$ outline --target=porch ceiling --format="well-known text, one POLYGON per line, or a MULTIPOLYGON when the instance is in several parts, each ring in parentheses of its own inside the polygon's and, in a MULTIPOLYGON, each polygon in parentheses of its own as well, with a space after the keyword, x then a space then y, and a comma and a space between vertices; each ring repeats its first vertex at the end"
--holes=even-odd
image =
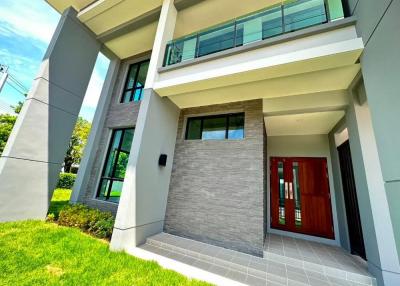
POLYGON ((311 135, 328 134, 336 124, 345 114, 345 111, 336 111, 316 112, 295 114, 281 115, 269 116, 265 117, 265 122, 267 134, 269 136, 276 136, 299 135, 311 135))
POLYGON ((313 94, 335 91, 346 90, 360 69, 359 63, 342 67, 297 74, 289 76, 256 81, 243 84, 234 85, 174 95, 168 96, 178 107, 183 108, 201 106, 256 99, 276 98, 280 97, 313 94))
POLYGON ((97 35, 99 40, 105 44, 109 49, 122 59, 151 50, 153 45, 158 22, 158 18, 161 10, 162 0, 96 0, 45 0, 52 6, 61 13, 67 8, 71 6, 78 11, 78 19, 97 35))

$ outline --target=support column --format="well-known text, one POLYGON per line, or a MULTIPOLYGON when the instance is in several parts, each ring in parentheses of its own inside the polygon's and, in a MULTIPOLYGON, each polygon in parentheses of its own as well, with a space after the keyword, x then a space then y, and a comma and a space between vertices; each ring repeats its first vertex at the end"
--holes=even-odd
POLYGON ((362 72, 365 85, 366 96, 371 115, 371 120, 377 147, 376 164, 380 162, 382 185, 381 190, 387 201, 386 210, 374 209, 379 217, 381 211, 389 211, 389 216, 385 218, 391 225, 391 229, 385 229, 385 233, 376 233, 379 235, 390 238, 394 236, 395 244, 391 249, 379 254, 387 263, 382 264, 382 282, 386 285, 400 285, 400 279, 399 260, 393 262, 390 258, 395 252, 400 258, 400 210, 399 206, 400 198, 400 133, 399 129, 400 115, 400 98, 399 94, 400 86, 399 76, 400 72, 400 59, 399 55, 400 45, 400 39, 396 34, 400 27, 398 16, 400 12, 400 1, 377 1, 371 0, 357 1, 353 0, 348 2, 351 12, 357 16, 357 26, 358 34, 362 36, 365 47, 361 59, 362 72))
POLYGON ((399 258, 396 249, 396 241, 389 209, 389 201, 385 189, 385 183, 382 174, 382 170, 379 158, 377 145, 368 104, 366 100, 365 91, 362 81, 354 90, 351 103, 347 114, 347 118, 349 133, 357 190, 365 245, 369 268, 370 272, 378 279, 378 285, 396 285, 400 283, 399 269, 400 271, 399 258))
POLYGON ((97 56, 100 48, 100 44, 92 33, 80 23, 76 17, 77 13, 74 9, 69 8, 63 14, 46 52, 38 75, 33 84, 0 160, 0 221, 11 221, 29 219, 44 219, 53 193, 72 132, 78 116, 97 56))
POLYGON ((73 188, 73 192, 70 201, 72 203, 77 203, 87 186, 96 156, 101 136, 101 132, 105 122, 107 113, 111 100, 113 90, 117 79, 120 63, 120 59, 115 55, 109 52, 108 51, 107 56, 110 60, 110 62, 107 73, 100 96, 99 100, 93 120, 88 140, 84 150, 78 173, 73 188))
POLYGON ((130 247, 134 247, 144 243, 147 237, 163 231, 167 200, 173 160, 180 109, 167 98, 161 98, 152 88, 158 76, 158 69, 162 64, 167 42, 172 39, 176 21, 177 11, 172 0, 164 0, 157 29, 144 91, 139 113, 122 192, 118 208, 111 244, 111 250, 125 250, 130 247), (166 166, 160 166, 158 161, 161 154, 167 155, 167 161, 166 166))

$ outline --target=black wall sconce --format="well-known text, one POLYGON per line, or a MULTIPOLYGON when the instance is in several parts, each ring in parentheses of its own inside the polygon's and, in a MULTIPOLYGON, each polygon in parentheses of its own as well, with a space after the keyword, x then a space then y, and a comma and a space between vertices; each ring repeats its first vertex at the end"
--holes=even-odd
POLYGON ((159 163, 159 166, 165 167, 167 162, 167 154, 161 154, 159 158, 158 165, 159 163))

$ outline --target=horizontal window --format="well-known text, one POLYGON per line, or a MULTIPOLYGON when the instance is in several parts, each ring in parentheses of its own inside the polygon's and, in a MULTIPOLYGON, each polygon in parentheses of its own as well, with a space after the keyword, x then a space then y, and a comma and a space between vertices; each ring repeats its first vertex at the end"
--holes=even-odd
POLYGON ((106 160, 103 169, 98 192, 96 198, 108 201, 118 202, 122 191, 122 187, 125 175, 131 146, 134 134, 134 128, 128 129, 117 129, 113 130, 111 139, 107 154, 106 160))
POLYGON ((230 114, 211 116, 198 117, 188 118, 187 123, 186 134, 185 139, 190 140, 194 140, 198 139, 207 140, 235 139, 244 139, 244 113, 238 113, 236 114, 230 114))
POLYGON ((143 91, 147 75, 149 64, 149 60, 148 60, 136 63, 130 65, 121 100, 121 103, 125 103, 133 101, 140 101, 142 98, 143 91))

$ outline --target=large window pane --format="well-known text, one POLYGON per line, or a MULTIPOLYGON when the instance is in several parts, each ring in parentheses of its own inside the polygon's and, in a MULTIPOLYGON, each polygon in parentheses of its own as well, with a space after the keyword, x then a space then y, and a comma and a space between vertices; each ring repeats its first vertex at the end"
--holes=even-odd
POLYGON ((226 137, 226 133, 227 117, 223 116, 225 117, 205 118, 203 122, 202 139, 206 140, 210 140, 225 139, 226 137))
POLYGON ((116 158, 118 154, 118 150, 123 131, 122 130, 118 130, 113 133, 112 140, 112 144, 110 147, 109 153, 107 159, 104 174, 105 177, 112 177, 112 174, 116 158))
POLYGON ((135 89, 133 97, 133 101, 140 101, 142 97, 143 89, 141 88, 137 89, 135 89))
POLYGON ((201 139, 201 119, 189 118, 191 119, 188 119, 186 140, 187 139, 191 140, 196 139, 201 139))
POLYGON ((134 86, 138 65, 134 64, 135 65, 131 65, 129 70, 128 77, 126 83, 126 88, 124 89, 132 89, 134 86))
POLYGON ((113 181, 111 187, 111 189, 109 197, 109 201, 115 202, 119 202, 119 199, 121 195, 122 191, 123 181, 113 181))
POLYGON ((126 173, 126 169, 129 157, 130 150, 133 139, 134 129, 122 129, 118 130, 114 130, 111 141, 101 179, 97 196, 97 198, 104 200, 118 201, 122 187, 123 181, 126 173))
POLYGON ((235 139, 244 139, 244 113, 239 113, 237 114, 229 114, 214 116, 208 116, 193 118, 189 118, 188 120, 186 132, 186 139, 191 140, 197 139, 208 140, 235 139))
POLYGON ((149 65, 149 61, 148 61, 141 63, 137 80, 135 87, 138 88, 143 88, 145 84, 146 79, 149 65))
POLYGON ((229 139, 240 139, 244 138, 244 115, 242 114, 238 114, 240 115, 233 115, 229 117, 228 140, 229 139))
POLYGON ((149 63, 149 60, 133 64, 130 66, 126 81, 125 86, 121 100, 121 103, 125 103, 133 101, 140 101, 142 97, 142 93, 145 83, 147 75, 149 63))

